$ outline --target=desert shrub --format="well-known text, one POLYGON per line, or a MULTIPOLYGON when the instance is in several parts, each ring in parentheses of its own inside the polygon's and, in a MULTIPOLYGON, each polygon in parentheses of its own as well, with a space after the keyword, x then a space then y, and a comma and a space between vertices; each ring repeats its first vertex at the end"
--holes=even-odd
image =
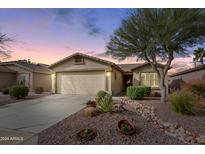
POLYGON ((190 80, 189 83, 186 84, 185 89, 189 90, 195 94, 203 96, 205 95, 205 80, 201 79, 193 79, 195 80, 190 80))
POLYGON ((27 86, 17 85, 18 86, 14 86, 9 89, 9 92, 10 96, 17 98, 17 99, 26 97, 28 95, 29 89, 27 86))
POLYGON ((8 95, 9 93, 9 88, 4 88, 2 90, 1 88, 1 92, 5 95, 8 95))
POLYGON ((144 98, 145 92, 145 87, 143 86, 131 86, 127 87, 127 96, 131 99, 136 100, 140 100, 144 98))
POLYGON ((98 102, 97 100, 97 107, 100 111, 105 112, 112 112, 114 108, 114 105, 112 100, 112 96, 109 94, 104 95, 98 102))
POLYGON ((42 94, 44 90, 43 87, 36 87, 35 89, 35 93, 38 94, 42 94))
POLYGON ((145 89, 145 96, 150 96, 151 92, 151 87, 146 86, 144 87, 145 89))
POLYGON ((199 113, 199 98, 191 92, 183 90, 181 91, 177 91, 171 94, 170 97, 171 106, 173 111, 177 113, 185 114, 196 115, 199 113))
POLYGON ((96 102, 99 102, 107 93, 108 95, 108 93, 102 90, 101 90, 97 93, 96 98, 96 102))

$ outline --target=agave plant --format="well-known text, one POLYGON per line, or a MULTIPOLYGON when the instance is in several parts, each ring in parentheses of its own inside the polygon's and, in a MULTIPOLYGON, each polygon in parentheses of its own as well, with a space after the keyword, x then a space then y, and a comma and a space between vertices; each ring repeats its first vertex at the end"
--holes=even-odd
POLYGON ((105 112, 112 112, 114 108, 114 105, 112 100, 112 96, 110 94, 106 94, 105 96, 100 99, 101 100, 97 102, 97 106, 100 111, 105 112))

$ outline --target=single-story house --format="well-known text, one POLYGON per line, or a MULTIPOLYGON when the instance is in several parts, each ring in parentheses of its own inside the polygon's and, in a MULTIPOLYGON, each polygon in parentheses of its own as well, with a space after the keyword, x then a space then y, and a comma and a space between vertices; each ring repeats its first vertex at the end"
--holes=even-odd
POLYGON ((177 79, 180 79, 184 81, 184 82, 188 82, 194 79, 205 79, 205 65, 202 65, 189 69, 179 72, 176 73, 169 76, 169 81, 170 79, 169 83, 173 83, 171 82, 177 79))
MULTIPOLYGON (((20 84, 28 86, 30 91, 34 91, 36 88, 41 87, 42 87, 44 91, 50 92, 51 90, 51 77, 52 71, 44 64, 36 64, 32 63, 28 60, 17 60, 19 61, 14 61, 4 62, 0 63, 0 66, 16 72, 15 84, 12 85, 19 84, 20 84)), ((0 79, 0 82, 6 82, 7 79, 6 78, 4 79, 0 79)))
POLYGON ((1 66, 0 64, 0 89, 2 89, 13 85, 16 84, 17 72, 10 69, 4 66, 1 66))
POLYGON ((150 86, 154 90, 159 90, 159 85, 157 73, 155 71, 148 63, 138 64, 120 64, 118 65, 112 62, 95 57, 80 53, 76 53, 69 56, 61 60, 60 60, 49 66, 49 68, 53 70, 54 74, 52 74, 52 89, 53 93, 68 94, 95 95, 99 90, 104 90, 115 95, 119 94, 123 91, 125 91, 127 86, 132 85, 143 85, 150 86))

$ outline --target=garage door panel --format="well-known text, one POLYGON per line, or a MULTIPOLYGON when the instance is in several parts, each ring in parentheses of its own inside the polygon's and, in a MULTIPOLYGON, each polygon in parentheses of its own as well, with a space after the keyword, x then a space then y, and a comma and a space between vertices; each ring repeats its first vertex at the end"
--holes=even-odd
POLYGON ((100 90, 105 90, 105 73, 103 72, 76 72, 74 73, 59 73, 57 77, 57 85, 58 93, 67 94, 73 94, 90 95, 94 95, 100 90))

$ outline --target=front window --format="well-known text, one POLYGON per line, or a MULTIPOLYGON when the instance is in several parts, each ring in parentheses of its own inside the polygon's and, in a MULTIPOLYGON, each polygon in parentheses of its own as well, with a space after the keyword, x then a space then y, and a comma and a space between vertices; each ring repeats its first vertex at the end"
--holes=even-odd
POLYGON ((23 85, 28 86, 29 75, 27 74, 19 74, 18 79, 18 83, 19 85, 23 85))
POLYGON ((159 82, 158 78, 157 73, 141 73, 141 85, 143 85, 153 87, 159 87, 159 82))

